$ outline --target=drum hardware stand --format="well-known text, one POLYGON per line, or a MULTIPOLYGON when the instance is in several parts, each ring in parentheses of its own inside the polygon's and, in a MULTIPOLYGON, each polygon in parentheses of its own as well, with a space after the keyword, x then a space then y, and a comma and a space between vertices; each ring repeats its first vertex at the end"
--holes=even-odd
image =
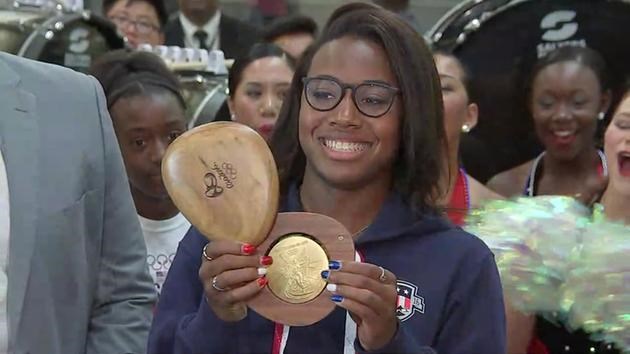
POLYGON ((174 72, 182 85, 182 92, 187 105, 186 112, 188 128, 192 128, 216 119, 228 95, 227 72, 234 60, 225 60, 223 51, 217 50, 208 51, 204 49, 184 48, 173 46, 153 46, 145 44, 138 47, 138 51, 147 51, 159 56, 170 70, 174 72))
MULTIPOLYGON (((83 0, 72 0, 73 3, 69 6, 62 1, 58 0, 16 0, 11 4, 11 9, 20 12, 28 12, 48 14, 52 18, 64 14, 80 14, 84 20, 89 20, 91 16, 90 11, 83 9, 83 0)), ((52 40, 57 32, 61 32, 65 26, 64 22, 58 21, 51 23, 47 21, 42 24, 37 25, 33 25, 34 32, 42 34, 46 40, 52 40)), ((20 19, 13 22, 22 30, 26 30, 30 24, 28 20, 20 19)))
MULTIPOLYGON (((430 43, 436 43, 441 40, 445 30, 450 26, 454 20, 460 17, 463 12, 465 17, 471 14, 470 10, 482 3, 482 0, 471 0, 459 4, 450 10, 438 21, 436 25, 429 30, 425 36, 430 43)), ((492 17, 497 13, 502 11, 508 3, 513 3, 509 5, 529 0, 519 0, 515 1, 505 0, 499 0, 500 5, 492 10, 490 11, 483 11, 475 17, 471 19, 462 27, 462 31, 455 40, 455 44, 459 45, 465 42, 469 34, 477 31, 486 20, 492 17)))
POLYGON ((65 13, 78 13, 84 11, 83 0, 70 0, 69 5, 60 0, 15 0, 12 4, 12 9, 18 11, 24 11, 49 12, 58 14, 65 13))

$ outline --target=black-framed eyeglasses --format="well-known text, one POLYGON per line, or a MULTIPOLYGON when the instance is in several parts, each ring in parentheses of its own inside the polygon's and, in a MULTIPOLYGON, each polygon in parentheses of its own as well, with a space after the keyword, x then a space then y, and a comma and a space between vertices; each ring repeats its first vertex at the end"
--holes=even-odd
POLYGON ((337 107, 344 97, 348 89, 350 89, 352 99, 357 109, 366 116, 376 118, 383 116, 391 109, 395 98, 399 94, 399 89, 379 81, 366 81, 357 85, 346 84, 333 77, 325 76, 319 76, 315 77, 305 77, 302 79, 304 87, 304 93, 308 104, 314 109, 318 111, 329 111, 337 107))
POLYGON ((160 27, 153 24, 145 20, 134 20, 128 17, 120 15, 115 15, 110 17, 110 20, 117 26, 121 28, 125 28, 129 25, 132 25, 139 34, 146 35, 156 32, 160 31, 160 27))

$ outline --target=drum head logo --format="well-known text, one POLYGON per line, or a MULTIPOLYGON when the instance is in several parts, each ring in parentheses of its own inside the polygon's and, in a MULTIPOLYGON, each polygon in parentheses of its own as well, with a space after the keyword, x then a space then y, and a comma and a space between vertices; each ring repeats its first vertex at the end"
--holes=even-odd
POLYGON ((90 43, 88 39, 89 33, 88 29, 79 27, 79 28, 74 29, 69 33, 68 37, 71 44, 68 47, 69 50, 74 53, 83 53, 87 51, 90 43))
POLYGON ((223 192, 223 187, 222 187, 218 185, 218 181, 216 177, 213 173, 209 172, 207 173, 206 173, 204 177, 204 181, 206 188, 205 195, 209 198, 214 198, 220 196, 223 192))
POLYGON ((546 41, 552 41, 554 42, 567 40, 568 39, 576 34, 578 29, 578 25, 576 22, 572 22, 576 16, 576 11, 562 10, 549 13, 541 20, 541 24, 540 26, 542 30, 547 30, 542 34, 542 39, 546 41))
POLYGON ((410 282, 399 280, 397 282, 397 289, 398 295, 396 313, 399 320, 403 322, 410 318, 416 311, 422 314, 425 312, 425 305, 424 298, 418 294, 418 287, 410 282))
POLYGON ((571 10, 560 10, 549 13, 543 17, 540 23, 540 27, 544 31, 542 35, 542 42, 537 45, 537 54, 538 58, 542 58, 550 52, 558 48, 567 46, 582 47, 588 47, 585 38, 574 38, 578 30, 578 24, 575 20, 576 16, 576 12, 571 10))
POLYGON ((237 169, 230 162, 221 162, 223 163, 212 162, 212 165, 208 164, 199 156, 199 159, 205 168, 206 172, 203 178, 205 186, 205 196, 209 198, 214 198, 220 196, 224 191, 224 187, 230 189, 234 188, 238 173, 237 169))

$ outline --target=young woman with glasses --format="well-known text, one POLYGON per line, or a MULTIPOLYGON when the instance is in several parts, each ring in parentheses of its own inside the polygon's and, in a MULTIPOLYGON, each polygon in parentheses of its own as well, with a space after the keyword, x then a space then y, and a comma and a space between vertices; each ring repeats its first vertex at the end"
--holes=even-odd
POLYGON ((333 262, 321 274, 329 282, 325 291, 337 308, 325 319, 311 326, 287 328, 267 320, 252 311, 236 317, 231 308, 242 306, 266 285, 266 279, 256 270, 274 260, 252 256, 254 246, 227 241, 208 242, 193 228, 181 243, 158 306, 149 342, 149 353, 349 353, 353 352, 396 353, 424 353, 429 346, 441 353, 468 353, 505 354, 505 320, 500 282, 492 253, 479 239, 453 226, 439 215, 437 202, 443 158, 444 136, 440 83, 429 49, 412 28, 394 15, 374 5, 354 3, 341 7, 331 17, 319 38, 298 65, 271 142, 280 176, 282 210, 315 212, 335 218, 353 234, 360 262, 333 262))

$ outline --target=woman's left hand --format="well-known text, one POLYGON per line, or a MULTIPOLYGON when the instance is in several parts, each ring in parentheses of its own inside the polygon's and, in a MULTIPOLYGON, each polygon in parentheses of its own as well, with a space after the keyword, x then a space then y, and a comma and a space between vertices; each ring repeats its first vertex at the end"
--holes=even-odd
POLYGON ((327 290, 333 293, 331 299, 339 306, 349 311, 357 326, 357 333, 361 346, 366 350, 377 350, 387 345, 393 338, 396 333, 398 325, 396 314, 397 299, 396 276, 388 270, 373 264, 353 262, 344 262, 330 261, 330 271, 322 271, 322 277, 328 281, 327 290))

